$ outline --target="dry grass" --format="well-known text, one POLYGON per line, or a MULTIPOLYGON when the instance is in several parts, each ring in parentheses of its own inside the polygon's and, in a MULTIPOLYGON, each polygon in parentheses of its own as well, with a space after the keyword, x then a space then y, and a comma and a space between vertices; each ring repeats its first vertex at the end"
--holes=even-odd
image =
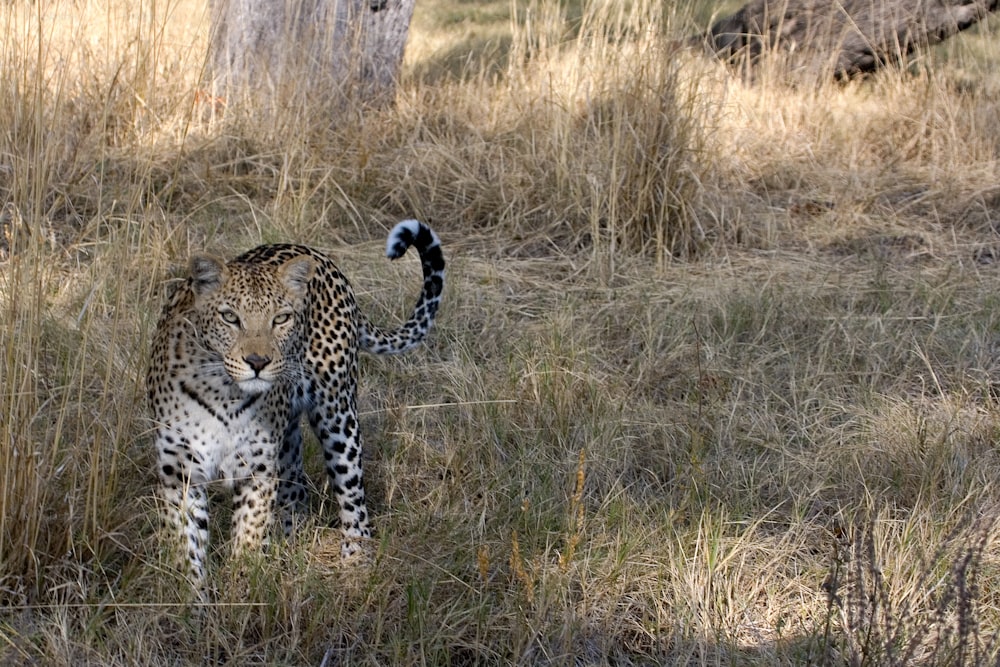
MULTIPOLYGON (((787 87, 765 72, 752 86, 674 46, 689 25, 654 2, 573 4, 507 3, 418 2, 405 79, 395 109, 350 115, 334 124, 306 106, 263 118, 235 103, 224 109, 197 92, 205 57, 204 6, 194 0, 141 3, 79 1, 0 6, 0 205, 0 662, 7 664, 674 664, 979 665, 997 661, 998 602, 996 396, 998 218, 995 39, 967 34, 910 69, 843 86, 787 87), (388 266, 379 255, 384 232, 401 216, 421 217, 438 228, 447 247, 450 277, 439 327, 427 347, 402 359, 364 360, 361 398, 378 556, 368 568, 341 567, 329 505, 316 501, 316 524, 254 564, 250 600, 228 593, 224 539, 215 558, 219 601, 199 618, 180 602, 177 576, 164 567, 152 531, 152 455, 140 384, 161 286, 196 248, 233 254, 263 240, 307 241, 336 253, 372 317, 390 323, 405 313, 418 282, 415 259, 388 266)), ((322 498, 319 456, 307 463, 322 498)))

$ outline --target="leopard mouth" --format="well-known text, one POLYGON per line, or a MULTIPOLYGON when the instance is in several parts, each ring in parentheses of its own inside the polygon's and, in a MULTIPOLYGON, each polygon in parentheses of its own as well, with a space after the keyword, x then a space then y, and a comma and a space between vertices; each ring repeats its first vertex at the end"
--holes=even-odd
POLYGON ((252 378, 234 382, 243 393, 251 395, 258 394, 262 394, 268 391, 274 385, 273 381, 264 379, 259 377, 252 378))

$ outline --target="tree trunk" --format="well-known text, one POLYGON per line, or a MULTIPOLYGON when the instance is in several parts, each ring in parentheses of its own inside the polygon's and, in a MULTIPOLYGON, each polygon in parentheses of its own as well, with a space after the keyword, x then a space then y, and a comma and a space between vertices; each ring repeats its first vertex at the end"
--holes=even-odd
POLYGON ((338 103, 359 100, 368 103, 382 104, 392 102, 415 0, 211 0, 212 35, 211 40, 210 73, 216 94, 225 98, 248 94, 256 105, 270 101, 278 105, 304 95, 338 103))
POLYGON ((815 74, 847 78, 874 71, 888 64, 901 62, 918 49, 941 41, 972 26, 998 7, 998 0, 771 0, 752 0, 734 14, 716 22, 705 37, 705 43, 716 54, 733 62, 742 61, 754 65, 766 54, 780 51, 793 69, 805 70, 815 74))

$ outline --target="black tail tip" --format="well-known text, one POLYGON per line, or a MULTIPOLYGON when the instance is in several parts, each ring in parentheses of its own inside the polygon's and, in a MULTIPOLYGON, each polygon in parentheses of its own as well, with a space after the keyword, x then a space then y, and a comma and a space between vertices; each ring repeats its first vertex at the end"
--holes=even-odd
POLYGON ((422 252, 439 243, 438 237, 428 226, 414 219, 409 219, 398 222, 389 233, 386 244, 386 254, 391 260, 401 257, 411 245, 417 244, 418 251, 422 252))

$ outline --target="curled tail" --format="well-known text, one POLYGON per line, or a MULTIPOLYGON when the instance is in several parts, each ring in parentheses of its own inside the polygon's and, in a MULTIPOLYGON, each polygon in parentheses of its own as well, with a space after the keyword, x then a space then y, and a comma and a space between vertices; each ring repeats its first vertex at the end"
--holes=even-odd
POLYGON ((404 220, 394 227, 387 238, 386 253, 391 260, 403 256, 411 245, 416 247, 422 264, 423 282, 420 296, 408 320, 400 327, 391 331, 384 331, 362 318, 359 334, 361 350, 378 355, 402 353, 412 348, 424 339, 433 324, 440 302, 444 284, 445 262, 438 237, 427 225, 415 220, 404 220))

